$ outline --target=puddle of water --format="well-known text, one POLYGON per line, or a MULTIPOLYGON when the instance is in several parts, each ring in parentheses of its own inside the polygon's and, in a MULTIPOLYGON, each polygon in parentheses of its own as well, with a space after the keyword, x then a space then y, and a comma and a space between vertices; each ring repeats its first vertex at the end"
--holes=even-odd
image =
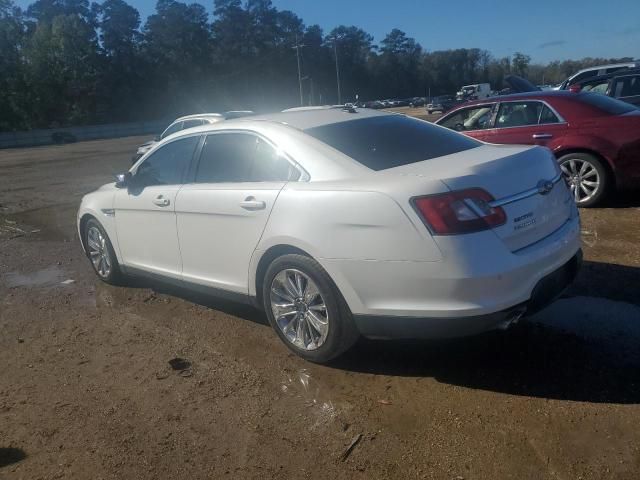
POLYGON ((51 266, 44 269, 29 273, 14 272, 10 272, 4 275, 2 281, 8 288, 19 287, 43 287, 57 285, 61 283, 67 277, 64 270, 56 266, 51 266))
POLYGON ((597 343, 612 358, 627 363, 640 364, 640 307, 629 303, 593 297, 578 296, 558 300, 546 309, 532 317, 531 320, 549 327, 561 329, 597 343))

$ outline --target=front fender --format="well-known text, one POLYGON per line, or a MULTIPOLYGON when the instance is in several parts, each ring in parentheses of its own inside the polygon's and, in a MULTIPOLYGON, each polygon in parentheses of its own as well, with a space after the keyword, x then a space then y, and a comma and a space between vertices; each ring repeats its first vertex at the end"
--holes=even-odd
POLYGON ((114 206, 114 200, 117 189, 114 184, 108 184, 93 192, 84 196, 81 202, 77 215, 77 227, 81 245, 86 254, 86 247, 84 244, 82 229, 83 224, 89 216, 95 218, 102 226, 107 234, 116 254, 118 261, 121 262, 121 256, 117 236, 114 206))

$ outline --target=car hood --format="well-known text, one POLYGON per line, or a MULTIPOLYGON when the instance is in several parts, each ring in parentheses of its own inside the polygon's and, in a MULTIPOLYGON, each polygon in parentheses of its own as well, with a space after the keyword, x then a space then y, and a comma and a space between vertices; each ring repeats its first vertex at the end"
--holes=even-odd
POLYGON ((509 75, 504 78, 504 80, 512 91, 512 93, 523 93, 537 91, 541 91, 541 89, 522 77, 515 75, 509 75))

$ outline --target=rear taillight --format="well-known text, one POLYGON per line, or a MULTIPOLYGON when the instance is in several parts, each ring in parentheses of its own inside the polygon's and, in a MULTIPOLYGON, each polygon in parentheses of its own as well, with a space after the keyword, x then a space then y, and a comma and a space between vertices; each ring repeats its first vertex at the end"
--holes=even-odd
POLYGON ((502 207, 492 207, 488 204, 495 199, 488 192, 479 188, 472 188, 463 190, 421 197, 416 197, 412 199, 414 205, 434 234, 439 235, 450 235, 476 232, 500 226, 506 222, 506 215, 502 207))

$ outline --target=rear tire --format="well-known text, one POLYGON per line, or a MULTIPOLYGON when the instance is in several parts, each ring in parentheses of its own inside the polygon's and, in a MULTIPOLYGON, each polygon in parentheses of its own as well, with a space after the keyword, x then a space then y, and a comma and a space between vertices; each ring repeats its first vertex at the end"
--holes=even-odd
POLYGON ((262 285, 263 306, 270 324, 287 347, 302 358, 317 363, 326 363, 348 350, 360 338, 351 313, 343 297, 325 270, 312 258, 298 254, 289 254, 277 258, 268 266, 262 285))
POLYGON ((608 192, 611 180, 610 175, 600 159, 591 154, 585 153, 570 153, 561 156, 558 160, 563 176, 567 182, 574 200, 579 207, 591 207, 596 205, 604 199, 608 192))
POLYGON ((98 278, 106 283, 114 285, 118 285, 122 283, 123 277, 114 249, 106 232, 100 223, 96 219, 92 218, 87 221, 83 232, 85 249, 90 262, 98 278))

